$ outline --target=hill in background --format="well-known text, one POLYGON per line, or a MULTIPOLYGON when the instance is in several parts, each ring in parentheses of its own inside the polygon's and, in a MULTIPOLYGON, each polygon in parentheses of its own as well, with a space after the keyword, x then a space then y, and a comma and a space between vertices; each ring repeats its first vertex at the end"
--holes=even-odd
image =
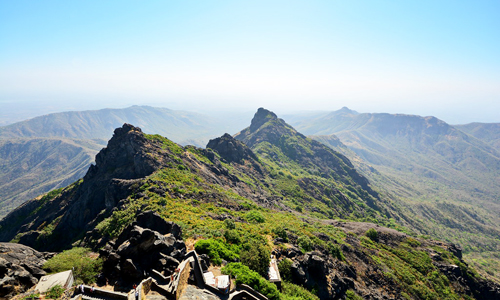
POLYGON ((210 115, 145 106, 133 106, 125 109, 107 109, 87 111, 77 111, 49 114, 6 126, 0 128, 0 188, 2 192, 0 198, 0 218, 27 200, 56 188, 63 187, 81 177, 85 174, 97 153, 106 143, 114 129, 125 123, 137 124, 149 132, 169 136, 172 140, 181 144, 206 145, 209 139, 236 128, 242 128, 252 116, 244 114, 210 115))
MULTIPOLYGON (((286 288, 280 292, 257 273, 250 278, 238 275, 238 280, 245 280, 273 300, 296 297, 289 289, 297 289, 302 286, 322 299, 354 297, 385 299, 415 298, 428 299, 492 298, 500 296, 500 287, 484 279, 462 260, 460 250, 450 244, 418 238, 380 225, 406 230, 393 221, 400 220, 400 210, 392 205, 392 200, 372 189, 368 180, 359 173, 347 157, 299 133, 270 111, 259 109, 250 126, 233 137, 227 134, 210 141, 206 149, 189 146, 183 147, 159 135, 144 134, 139 128, 126 124, 116 129, 112 138, 96 157, 96 163, 83 178, 67 187, 29 201, 12 212, 0 222, 0 240, 13 240, 43 250, 59 250, 78 245, 99 250, 106 260, 103 266, 111 266, 109 276, 130 276, 139 281, 145 273, 149 254, 143 260, 128 257, 143 248, 158 256, 172 260, 168 255, 183 256, 179 251, 167 251, 172 244, 184 242, 135 226, 146 210, 165 220, 176 222, 176 232, 185 239, 194 241, 196 249, 205 252, 217 266, 222 259, 238 263, 228 263, 229 268, 243 266, 259 270, 248 258, 254 260, 253 250, 262 248, 268 260, 271 249, 280 262, 279 267, 287 277, 286 288), (120 254, 104 256, 113 248, 120 254), (369 220, 377 224, 352 222, 369 220)), ((166 268, 155 259, 155 267, 166 268)))
POLYGON ((474 137, 436 118, 407 115, 377 114, 363 114, 344 108, 338 111, 327 114, 298 118, 292 123, 299 130, 343 153, 352 159, 354 163, 377 188, 387 191, 401 203, 408 215, 414 215, 413 227, 418 228, 424 233, 463 245, 466 254, 487 269, 490 274, 500 274, 499 256, 495 255, 500 247, 500 182, 500 152, 493 146, 498 135, 496 124, 484 125, 465 125, 456 127, 475 133, 474 137))

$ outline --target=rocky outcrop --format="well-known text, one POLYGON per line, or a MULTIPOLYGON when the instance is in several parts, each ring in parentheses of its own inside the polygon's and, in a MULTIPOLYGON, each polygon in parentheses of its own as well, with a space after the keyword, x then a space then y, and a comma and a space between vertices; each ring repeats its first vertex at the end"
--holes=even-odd
POLYGON ((140 129, 129 124, 124 124, 121 128, 117 128, 107 146, 96 155, 96 164, 90 167, 83 180, 66 189, 59 195, 43 201, 39 198, 29 201, 11 213, 0 222, 0 241, 11 241, 18 233, 22 232, 20 243, 45 251, 57 251, 69 247, 74 241, 83 237, 83 233, 92 229, 98 221, 96 218, 104 213, 109 213, 118 205, 119 201, 130 195, 130 188, 136 179, 143 178, 169 162, 170 156, 162 154, 169 151, 163 148, 160 142, 148 139, 140 129), (37 230, 44 225, 52 223, 54 230, 49 234, 37 230))
POLYGON ((228 162, 234 162, 241 163, 245 159, 250 159, 257 160, 257 158, 253 152, 246 145, 235 139, 230 135, 226 133, 221 137, 210 140, 206 147, 217 151, 222 158, 228 162))
POLYGON ((11 243, 0 243, 0 299, 9 299, 13 296, 25 291, 37 284, 39 279, 47 273, 41 268, 51 254, 41 253, 29 247, 23 245, 11 243))
MULTIPOLYGON (((348 158, 319 142, 309 139, 305 136, 297 131, 283 120, 279 118, 272 112, 263 108, 259 108, 252 121, 250 126, 235 135, 234 138, 242 142, 255 151, 263 143, 268 143, 274 146, 278 149, 291 160, 297 163, 306 169, 315 170, 319 170, 320 176, 327 178, 335 178, 346 183, 360 187, 376 198, 379 198, 378 193, 372 190, 367 179, 356 170, 348 158)), ((271 157, 279 161, 279 155, 271 153, 271 157)), ((373 202, 369 202, 368 205, 372 207, 376 206, 373 202)))
POLYGON ((122 232, 115 242, 110 242, 99 252, 104 261, 103 274, 108 280, 117 281, 133 282, 145 278, 153 269, 165 275, 169 275, 173 273, 186 254, 186 247, 181 237, 181 228, 177 224, 163 220, 160 215, 151 211, 147 211, 138 215, 136 220, 122 232))
MULTIPOLYGON (((327 250, 317 245, 313 246, 313 251, 305 253, 295 246, 289 246, 285 249, 278 248, 273 252, 279 260, 288 259, 292 261, 290 272, 292 281, 311 290, 315 290, 320 299, 344 299, 347 291, 351 290, 365 299, 401 299, 401 285, 391 276, 387 276, 388 269, 384 265, 374 261, 374 257, 378 256, 378 249, 365 248, 361 245, 364 234, 370 228, 376 229, 379 237, 378 241, 379 245, 389 246, 389 249, 398 249, 411 252, 428 253, 433 269, 446 276, 449 283, 455 291, 462 295, 467 295, 476 299, 500 299, 500 285, 477 276, 467 267, 467 263, 461 259, 461 250, 459 246, 438 241, 409 239, 413 241, 413 249, 401 248, 401 244, 408 242, 409 237, 405 234, 392 229, 369 223, 328 221, 329 224, 344 231, 349 235, 345 244, 338 244, 346 260, 334 258, 327 250), (440 248, 449 252, 444 254, 434 250, 440 248)), ((329 237, 317 234, 318 238, 325 240, 329 237)), ((293 244, 297 243, 289 241, 293 244)))

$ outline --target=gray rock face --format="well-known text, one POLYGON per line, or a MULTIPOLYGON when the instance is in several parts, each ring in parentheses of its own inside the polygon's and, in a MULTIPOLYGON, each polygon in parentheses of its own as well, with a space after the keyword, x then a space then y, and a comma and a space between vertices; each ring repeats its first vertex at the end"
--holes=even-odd
POLYGON ((234 162, 241 163, 245 159, 250 159, 257 160, 257 158, 250 148, 241 142, 235 139, 230 135, 226 133, 221 137, 210 140, 206 147, 216 151, 220 154, 222 158, 229 162, 234 162))
POLYGON ((0 243, 0 299, 8 299, 17 294, 25 291, 37 284, 40 277, 47 273, 41 268, 46 261, 48 254, 41 253, 29 247, 20 244, 8 243, 0 243))
POLYGON ((106 277, 112 281, 122 279, 126 281, 136 281, 147 276, 148 273, 153 269, 168 275, 173 272, 186 253, 186 247, 181 238, 181 229, 177 224, 163 220, 158 214, 151 211, 147 211, 138 215, 137 220, 123 231, 116 241, 116 243, 109 243, 100 251, 100 255, 104 260, 104 268, 103 272, 106 277))

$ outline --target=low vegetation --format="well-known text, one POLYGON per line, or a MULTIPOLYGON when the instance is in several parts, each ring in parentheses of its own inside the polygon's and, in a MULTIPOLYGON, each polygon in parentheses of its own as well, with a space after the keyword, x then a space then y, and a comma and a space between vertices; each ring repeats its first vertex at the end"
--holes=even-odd
POLYGON ((61 285, 55 285, 49 289, 45 295, 46 298, 51 299, 59 299, 63 294, 65 290, 64 289, 61 285))
POLYGON ((236 284, 245 284, 255 289, 263 294, 271 300, 280 300, 280 294, 276 286, 272 283, 271 283, 256 272, 252 270, 247 266, 240 263, 230 263, 221 269, 224 274, 230 275, 234 278, 236 278, 236 284))
POLYGON ((63 251, 62 253, 57 254, 46 262, 43 267, 48 273, 57 273, 73 269, 73 274, 75 278, 76 282, 82 282, 88 284, 94 283, 98 274, 99 274, 102 268, 102 260, 98 258, 92 257, 89 249, 76 247, 70 250, 63 251))

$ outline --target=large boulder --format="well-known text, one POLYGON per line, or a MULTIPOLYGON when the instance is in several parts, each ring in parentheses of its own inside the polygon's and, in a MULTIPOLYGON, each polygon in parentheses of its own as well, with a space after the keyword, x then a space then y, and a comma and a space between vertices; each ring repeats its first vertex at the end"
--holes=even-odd
POLYGON ((174 223, 163 220, 157 213, 150 211, 146 211, 137 216, 137 220, 127 227, 120 235, 115 242, 110 242, 100 251, 100 255, 104 260, 103 272, 106 277, 111 280, 120 279, 127 281, 136 281, 147 276, 153 269, 168 276, 173 273, 186 254, 186 247, 181 237, 181 230, 180 226, 174 223))
POLYGON ((0 299, 10 299, 15 295, 24 292, 38 283, 38 280, 47 273, 41 268, 50 254, 39 252, 27 246, 13 243, 0 243, 0 299))

